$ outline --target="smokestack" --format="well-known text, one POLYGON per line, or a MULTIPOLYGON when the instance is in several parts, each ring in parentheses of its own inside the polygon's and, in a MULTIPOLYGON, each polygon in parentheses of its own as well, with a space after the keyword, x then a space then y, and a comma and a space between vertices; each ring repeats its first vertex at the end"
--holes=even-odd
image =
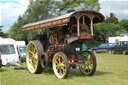
POLYGON ((68 12, 66 13, 70 13, 76 10, 73 9, 70 9, 66 11, 68 12))

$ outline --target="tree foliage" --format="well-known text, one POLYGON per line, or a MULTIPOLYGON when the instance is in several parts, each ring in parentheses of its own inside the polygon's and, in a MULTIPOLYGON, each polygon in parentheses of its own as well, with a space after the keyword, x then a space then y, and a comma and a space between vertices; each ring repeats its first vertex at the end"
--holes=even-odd
POLYGON ((108 42, 108 37, 110 37, 119 36, 121 32, 122 33, 128 32, 128 23, 127 25, 128 21, 127 19, 122 20, 119 22, 117 17, 116 17, 114 13, 110 13, 110 17, 107 17, 104 23, 100 23, 95 25, 95 32, 94 30, 95 34, 95 37, 94 35, 95 40, 99 41, 100 42, 108 42))
POLYGON ((118 30, 120 29, 120 25, 119 24, 109 23, 99 23, 101 24, 96 24, 95 27, 95 36, 94 36, 97 41, 102 42, 108 42, 108 37, 111 37, 109 36, 113 37, 119 35, 121 33, 122 33, 123 30, 122 30, 119 32, 118 30))
POLYGON ((4 29, 4 26, 0 26, 0 37, 7 37, 8 35, 8 34, 3 32, 2 29, 3 27, 4 29))
POLYGON ((73 8, 76 10, 94 10, 99 11, 100 10, 100 6, 98 2, 98 0, 63 0, 56 2, 56 8, 60 14, 61 11, 68 10, 69 8, 73 8), (76 8, 77 9, 75 9, 75 8, 76 8))
POLYGON ((124 19, 120 21, 120 24, 123 30, 124 29, 127 33, 128 31, 128 20, 126 19, 124 19))
POLYGON ((112 23, 117 24, 119 22, 118 19, 114 13, 110 13, 110 17, 107 17, 105 22, 108 23, 112 23))
POLYGON ((22 27, 25 23, 22 16, 19 16, 18 20, 13 24, 9 30, 9 37, 14 39, 17 40, 26 40, 27 35, 28 34, 21 31, 22 29, 22 27))
POLYGON ((0 37, 3 37, 4 35, 4 33, 2 31, 3 26, 0 26, 0 37))

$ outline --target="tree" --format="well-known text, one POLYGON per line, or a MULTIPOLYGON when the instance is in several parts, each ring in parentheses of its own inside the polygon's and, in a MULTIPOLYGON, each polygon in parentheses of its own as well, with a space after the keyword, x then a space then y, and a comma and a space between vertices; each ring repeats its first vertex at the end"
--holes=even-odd
POLYGON ((54 11, 53 10, 54 6, 53 8, 54 2, 53 1, 55 0, 38 0, 34 1, 32 0, 26 12, 25 11, 25 15, 24 15, 28 21, 27 20, 28 23, 35 22, 41 20, 47 19, 47 18, 51 17, 51 16, 54 11))
POLYGON ((127 33, 128 31, 128 19, 124 19, 120 21, 120 24, 123 30, 124 29, 127 33))
POLYGON ((98 2, 98 0, 61 0, 57 2, 56 3, 56 7, 55 7, 57 10, 59 15, 62 11, 67 10, 70 8, 73 8, 78 11, 79 10, 94 10, 99 11, 100 10, 100 6, 98 2))
POLYGON ((108 37, 112 36, 110 37, 112 37, 120 35, 120 33, 123 33, 124 31, 125 30, 121 30, 121 26, 119 24, 109 23, 100 23, 98 24, 95 25, 94 34, 95 32, 94 36, 95 34, 94 39, 100 42, 104 42, 102 43, 107 42, 108 42, 108 37))
POLYGON ((105 22, 108 23, 112 23, 116 24, 119 23, 118 19, 114 13, 110 13, 110 17, 107 17, 105 22))
POLYGON ((3 34, 2 29, 0 29, 0 37, 4 37, 4 32, 3 34))
POLYGON ((0 37, 7 37, 8 33, 4 33, 2 30, 2 28, 5 26, 0 26, 0 37))
POLYGON ((9 37, 14 39, 17 40, 23 40, 27 41, 27 33, 22 32, 22 27, 25 23, 25 22, 22 16, 19 16, 17 21, 12 25, 8 32, 9 32, 9 37))

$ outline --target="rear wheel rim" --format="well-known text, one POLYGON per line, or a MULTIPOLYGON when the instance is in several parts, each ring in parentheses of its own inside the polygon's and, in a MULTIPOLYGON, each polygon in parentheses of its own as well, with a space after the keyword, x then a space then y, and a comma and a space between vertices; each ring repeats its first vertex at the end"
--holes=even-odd
POLYGON ((33 43, 29 43, 27 49, 27 60, 26 58, 28 70, 32 73, 36 73, 35 72, 37 68, 38 62, 38 53, 34 44, 33 43))
POLYGON ((53 68, 54 72, 58 78, 63 78, 65 76, 66 72, 66 66, 64 58, 63 59, 62 55, 58 54, 55 54, 53 61, 53 68))
POLYGON ((81 72, 85 75, 88 75, 92 73, 93 69, 93 65, 94 65, 93 61, 92 56, 91 54, 87 52, 83 52, 81 55, 81 57, 84 62, 84 66, 80 66, 80 67, 81 72))

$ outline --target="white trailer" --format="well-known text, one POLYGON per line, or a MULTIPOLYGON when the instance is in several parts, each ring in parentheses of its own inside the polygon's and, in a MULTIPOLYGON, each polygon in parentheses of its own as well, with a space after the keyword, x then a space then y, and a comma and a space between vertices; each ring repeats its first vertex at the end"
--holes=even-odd
POLYGON ((19 62, 19 57, 17 49, 16 43, 14 39, 6 38, 0 38, 0 48, 2 63, 2 65, 7 65, 9 63, 14 63, 19 62))
POLYGON ((115 37, 109 37, 108 41, 109 39, 109 43, 115 43, 119 41, 128 41, 128 36, 119 36, 115 37))

